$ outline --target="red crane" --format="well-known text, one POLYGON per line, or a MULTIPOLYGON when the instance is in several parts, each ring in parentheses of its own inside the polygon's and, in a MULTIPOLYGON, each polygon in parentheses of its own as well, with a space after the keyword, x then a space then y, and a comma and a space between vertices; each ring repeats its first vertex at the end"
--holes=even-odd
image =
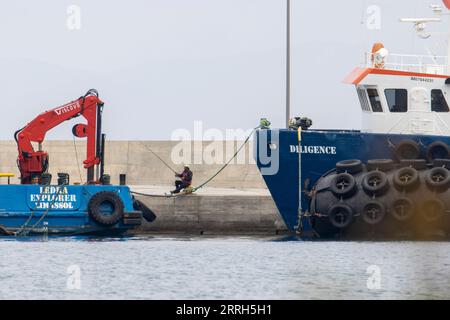
POLYGON ((101 125, 102 111, 104 103, 99 98, 98 93, 95 89, 91 89, 83 96, 74 101, 42 113, 14 134, 18 147, 18 165, 21 175, 21 184, 30 184, 36 176, 41 183, 42 174, 48 172, 48 166, 49 160, 48 153, 42 150, 42 144, 48 131, 65 121, 79 116, 83 116, 87 120, 87 124, 76 124, 72 130, 73 134, 78 137, 87 137, 87 147, 86 158, 83 162, 84 166, 87 170, 87 179, 88 183, 94 183, 94 166, 102 163, 101 170, 103 172, 103 137, 101 133, 101 125), (38 151, 34 149, 32 142, 38 143, 38 151))

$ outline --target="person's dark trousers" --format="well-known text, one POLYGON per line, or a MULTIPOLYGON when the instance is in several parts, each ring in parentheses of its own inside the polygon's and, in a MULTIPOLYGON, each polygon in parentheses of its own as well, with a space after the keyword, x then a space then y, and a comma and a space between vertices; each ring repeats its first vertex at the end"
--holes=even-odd
POLYGON ((178 180, 176 182, 175 180, 175 185, 176 189, 173 191, 171 192, 174 193, 178 193, 183 189, 189 186, 189 184, 185 182, 178 180))

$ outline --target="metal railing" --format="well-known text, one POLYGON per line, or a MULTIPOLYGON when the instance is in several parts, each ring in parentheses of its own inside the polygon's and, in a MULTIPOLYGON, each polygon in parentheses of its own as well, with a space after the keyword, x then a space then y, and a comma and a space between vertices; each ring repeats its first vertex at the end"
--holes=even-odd
MULTIPOLYGON (((448 56, 417 55, 395 54, 389 54, 384 59, 384 64, 378 67, 383 69, 403 71, 433 74, 448 75, 449 73, 448 56)), ((374 60, 374 53, 366 53, 365 58, 365 67, 375 67, 374 60)))

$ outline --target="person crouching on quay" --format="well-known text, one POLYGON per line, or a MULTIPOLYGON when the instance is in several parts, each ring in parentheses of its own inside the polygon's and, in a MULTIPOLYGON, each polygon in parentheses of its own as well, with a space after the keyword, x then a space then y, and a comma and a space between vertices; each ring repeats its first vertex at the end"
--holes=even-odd
POLYGON ((177 173, 176 172, 175 176, 181 179, 175 181, 175 185, 176 189, 172 191, 171 190, 171 194, 176 194, 180 192, 181 190, 186 188, 190 186, 192 182, 193 173, 192 172, 189 168, 188 166, 184 166, 184 168, 183 172, 179 174, 177 173))

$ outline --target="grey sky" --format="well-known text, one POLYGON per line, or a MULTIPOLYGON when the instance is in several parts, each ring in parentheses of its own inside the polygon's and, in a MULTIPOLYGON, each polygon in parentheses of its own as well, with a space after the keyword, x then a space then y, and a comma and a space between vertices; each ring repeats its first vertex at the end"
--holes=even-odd
MULTIPOLYGON (((0 53, 0 85, 3 116, 0 132, 0 139, 11 139, 14 131, 43 111, 75 99, 91 87, 97 88, 106 104, 104 129, 110 139, 169 139, 173 130, 179 128, 193 129, 193 120, 204 120, 204 128, 251 128, 258 124, 259 118, 268 117, 275 127, 283 126, 285 97, 285 0, 129 0, 125 1, 87 0, 55 1, 48 0, 34 1, 3 1, 0 11, 0 37, 3 41, 0 53), (73 3, 81 8, 81 30, 67 30, 67 7, 73 3)), ((393 53, 424 53, 425 44, 440 54, 445 54, 444 46, 435 46, 436 39, 420 40, 411 31, 413 26, 397 22, 400 17, 432 16, 428 6, 441 0, 342 0, 292 0, 292 101, 293 115, 306 115, 313 119, 315 128, 360 128, 360 113, 353 87, 341 83, 342 79, 363 60, 363 53, 371 48, 372 42, 381 41, 393 53), (381 7, 381 30, 368 30, 365 25, 365 10, 370 4, 381 7)), ((71 125, 67 124, 54 130, 47 139, 71 139, 71 125)))

